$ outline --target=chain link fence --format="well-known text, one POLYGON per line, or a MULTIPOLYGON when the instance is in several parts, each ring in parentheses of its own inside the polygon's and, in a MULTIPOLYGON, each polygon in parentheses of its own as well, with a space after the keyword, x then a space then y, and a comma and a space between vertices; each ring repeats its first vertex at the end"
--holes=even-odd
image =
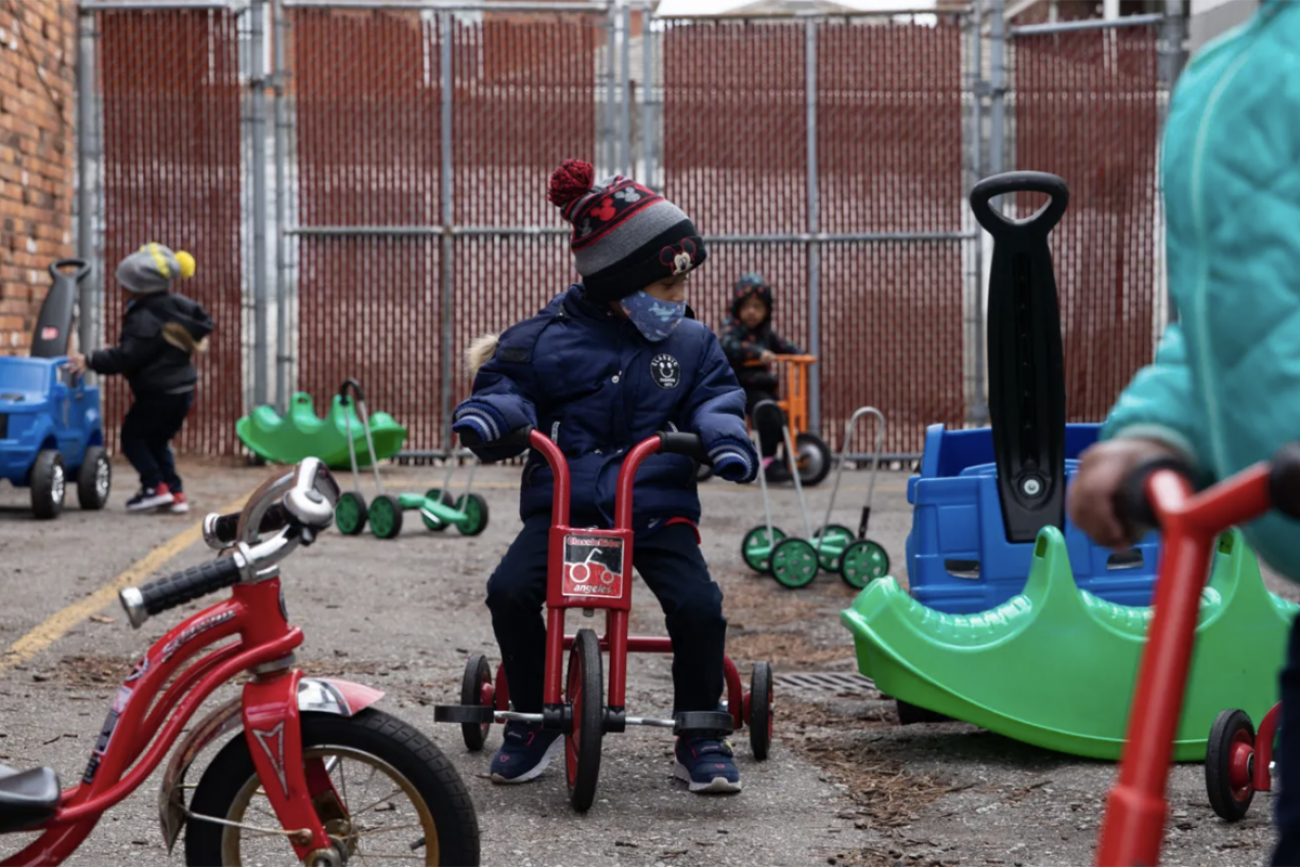
MULTIPOLYGON (((1062 302, 1071 419, 1099 419, 1131 373, 1149 357, 1162 317, 1156 144, 1166 85, 1161 20, 1087 30, 1039 25, 1002 31, 974 8, 917 14, 662 19, 635 2, 292 0, 231 2, 82 0, 83 52, 93 51, 99 77, 79 104, 91 130, 81 204, 97 217, 90 251, 104 285, 119 257, 149 238, 194 251, 200 271, 184 288, 211 309, 220 327, 182 450, 237 453, 234 420, 261 402, 284 406, 294 391, 308 391, 322 414, 344 378, 360 379, 372 409, 390 412, 409 428, 410 456, 439 457, 450 447, 449 412, 471 387, 461 355, 471 339, 529 317, 574 280, 566 226, 544 196, 550 171, 567 157, 591 160, 600 174, 630 173, 685 208, 710 243, 710 261, 691 282, 691 307, 715 331, 725 326, 732 283, 745 271, 761 271, 776 289, 775 327, 818 358, 812 393, 814 423, 837 451, 846 418, 861 404, 877 405, 889 419, 886 453, 901 458, 919 453, 926 424, 983 422, 983 274, 989 253, 965 202, 974 180, 1009 166, 1057 172, 1071 184, 1072 206, 1053 238, 1062 302), (149 44, 181 45, 164 64, 149 44)), ((104 310, 102 339, 113 340, 121 310, 111 292, 91 306, 104 310)), ((124 393, 114 386, 108 403, 110 424, 121 417, 124 393)), ((871 432, 863 428, 849 448, 857 456, 869 451, 871 432)))

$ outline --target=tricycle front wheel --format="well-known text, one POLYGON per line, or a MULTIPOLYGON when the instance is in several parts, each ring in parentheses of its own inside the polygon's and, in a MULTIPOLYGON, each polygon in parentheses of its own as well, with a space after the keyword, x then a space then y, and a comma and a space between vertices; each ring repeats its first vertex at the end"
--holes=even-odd
POLYGON ((594 801, 600 769, 603 734, 603 678, 602 659, 598 638, 591 629, 582 629, 577 632, 570 654, 565 697, 572 713, 572 731, 565 735, 567 783, 572 807, 579 812, 587 812, 594 801))

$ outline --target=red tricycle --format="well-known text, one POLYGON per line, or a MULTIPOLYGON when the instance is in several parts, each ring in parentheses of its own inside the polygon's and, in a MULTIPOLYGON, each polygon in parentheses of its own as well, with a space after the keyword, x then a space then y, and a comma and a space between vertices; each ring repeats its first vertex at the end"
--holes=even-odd
MULTIPOLYGON (((1176 459, 1163 458, 1136 466, 1117 497, 1116 511, 1135 539, 1152 526, 1162 530, 1164 552, 1155 589, 1154 612, 1135 687, 1118 780, 1109 793, 1097 851, 1097 865, 1156 866, 1167 812, 1166 791, 1172 753, 1186 688, 1202 592, 1216 537, 1232 526, 1247 523, 1273 509, 1292 517, 1300 517, 1300 441, 1279 448, 1270 462, 1260 462, 1204 490, 1194 493, 1189 469, 1176 459)), ((1258 734, 1252 731, 1250 720, 1241 710, 1223 712, 1213 725, 1206 756, 1207 787, 1214 810, 1228 818, 1243 816, 1254 791, 1269 790, 1273 742, 1279 709, 1276 705, 1263 717, 1258 734)))
POLYGON ((625 707, 627 654, 632 652, 673 653, 669 637, 628 636, 633 556, 632 508, 634 477, 643 460, 656 453, 685 454, 702 463, 708 461, 697 434, 663 433, 647 438, 632 448, 621 466, 617 484, 614 530, 569 527, 570 479, 566 459, 556 443, 538 431, 525 429, 500 440, 499 444, 527 444, 545 456, 555 478, 549 546, 544 706, 542 714, 511 711, 505 670, 499 665, 494 679, 487 659, 481 655, 470 656, 462 683, 461 704, 436 706, 436 721, 461 724, 465 744, 472 752, 482 749, 492 722, 527 721, 564 732, 568 794, 574 810, 587 812, 595 797, 604 732, 623 732, 628 724, 672 728, 678 736, 705 731, 730 733, 748 725, 754 758, 767 759, 773 728, 773 688, 771 663, 755 662, 749 692, 743 692, 739 672, 729 657, 724 657, 727 711, 678 712, 673 719, 628 716, 625 707), (606 610, 605 636, 598 637, 591 628, 579 629, 575 635, 565 635, 565 614, 574 607, 591 617, 598 608, 606 610), (610 671, 607 705, 599 701, 604 690, 601 651, 608 651, 610 671), (561 686, 562 654, 571 654, 562 696, 561 686))
POLYGON ((230 586, 232 596, 186 619, 160 639, 137 663, 116 693, 80 782, 62 792, 56 771, 45 767, 21 771, 0 767, 0 833, 43 831, 42 835, 0 865, 61 864, 90 834, 103 814, 139 787, 171 751, 159 799, 162 830, 169 852, 186 824, 186 862, 191 865, 282 863, 292 847, 294 862, 314 867, 338 867, 372 858, 404 858, 423 865, 479 864, 479 831, 474 807, 456 770, 431 741, 409 725, 372 707, 383 692, 345 680, 308 678, 295 666, 293 650, 305 640, 301 629, 288 623, 278 564, 300 545, 310 545, 331 522, 340 489, 321 461, 311 458, 258 487, 240 514, 206 516, 203 527, 209 546, 224 553, 217 559, 118 594, 132 626, 139 628, 148 618, 230 586), (218 688, 248 671, 241 694, 216 708, 172 748, 200 705, 218 688), (206 768, 187 807, 185 773, 204 747, 242 727, 206 768), (379 789, 362 790, 377 777, 383 779, 379 789))

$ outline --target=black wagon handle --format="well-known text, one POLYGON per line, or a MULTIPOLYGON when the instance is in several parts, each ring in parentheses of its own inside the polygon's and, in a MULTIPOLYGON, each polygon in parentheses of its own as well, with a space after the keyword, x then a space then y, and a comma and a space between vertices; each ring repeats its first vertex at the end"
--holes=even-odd
POLYGON ((1051 173, 1032 171, 1016 171, 998 174, 979 181, 970 192, 970 203, 977 220, 991 234, 995 236, 1014 230, 1046 235, 1054 228, 1067 208, 1069 201, 1069 188, 1062 178, 1051 173), (1037 192, 1047 194, 1050 198, 1048 203, 1030 216, 1022 219, 1011 219, 991 207, 990 202, 994 197, 1015 192, 1037 192))

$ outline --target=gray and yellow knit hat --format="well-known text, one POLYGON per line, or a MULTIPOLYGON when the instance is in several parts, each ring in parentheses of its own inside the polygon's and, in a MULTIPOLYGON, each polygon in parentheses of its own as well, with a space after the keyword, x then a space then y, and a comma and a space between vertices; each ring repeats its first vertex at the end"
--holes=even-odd
POLYGON ((196 267, 195 259, 185 251, 174 252, 164 245, 150 242, 123 259, 118 266, 115 279, 126 289, 137 294, 154 294, 167 291, 175 278, 188 278, 194 274, 196 267))
POLYGON ((706 246, 687 215, 670 201, 646 187, 620 175, 594 184, 594 169, 588 162, 567 159, 551 176, 547 198, 572 225, 571 247, 587 298, 596 301, 616 301, 662 279, 690 272, 707 258, 706 246))

